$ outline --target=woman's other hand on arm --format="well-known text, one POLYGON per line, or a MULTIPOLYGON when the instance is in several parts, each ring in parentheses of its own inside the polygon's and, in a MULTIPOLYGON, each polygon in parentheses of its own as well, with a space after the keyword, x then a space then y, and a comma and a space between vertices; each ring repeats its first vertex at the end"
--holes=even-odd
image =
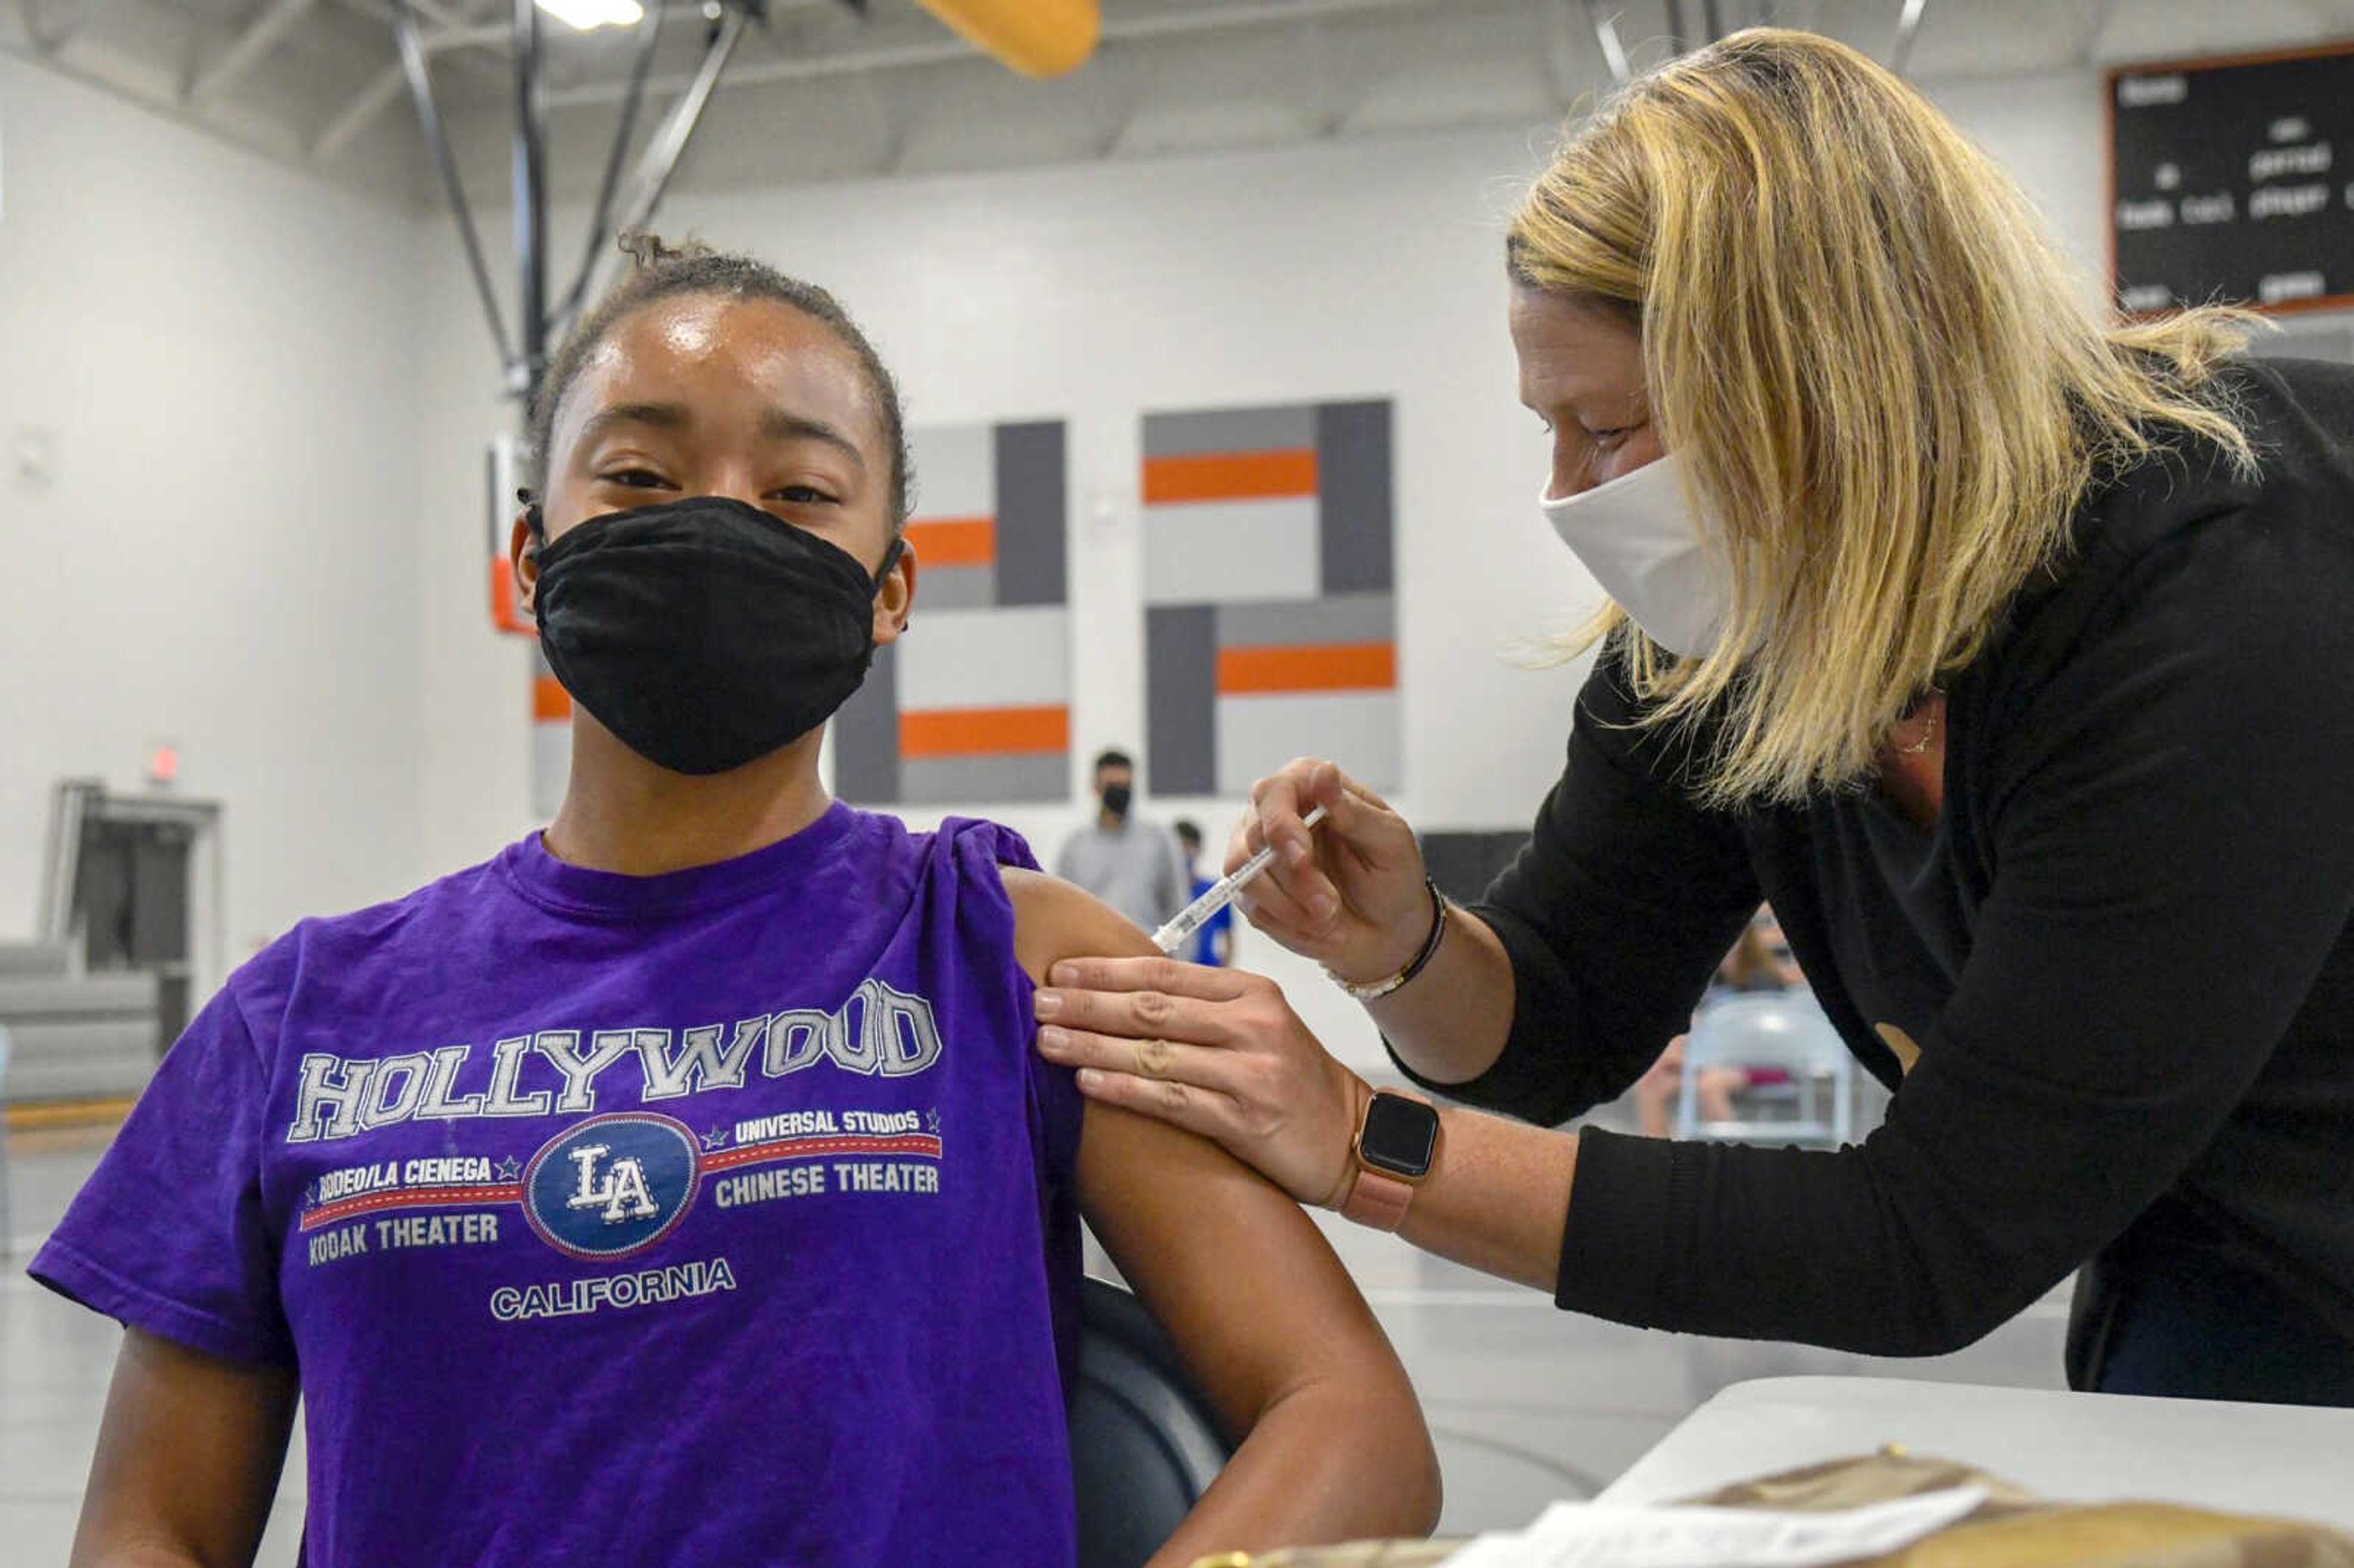
MULTIPOLYGON (((1078 1171, 1080 1203, 1091 1227, 1176 1347, 1239 1449, 1151 1567, 1175 1568, 1214 1552, 1426 1533, 1437 1521, 1439 1482, 1436 1458, 1412 1387, 1381 1329, 1312 1222, 1282 1192, 1200 1137, 1098 1100, 1087 1106, 1078 1171)), ((1036 974, 1067 953, 1150 954, 1142 933, 1074 887, 1009 872, 1025 966, 1036 974)))
MULTIPOLYGON (((1405 969, 1430 938, 1435 914, 1421 851, 1413 828, 1388 803, 1327 760, 1302 758, 1259 782, 1233 836, 1227 863, 1230 871, 1267 843, 1277 846, 1277 860, 1236 900, 1252 924, 1294 952, 1316 960, 1341 980, 1358 984, 1375 983, 1405 969), (1320 804, 1329 817, 1313 831, 1305 826, 1305 816, 1320 804)), ((1479 917, 1453 906, 1438 949, 1413 981, 1367 1007, 1400 1058, 1428 1080, 1452 1084, 1475 1078, 1495 1061, 1511 1027, 1515 992, 1511 966, 1500 942, 1479 917)))
POLYGON ((135 1328, 125 1332, 111 1386, 70 1562, 72 1568, 238 1568, 252 1563, 278 1483, 298 1395, 292 1369, 245 1364, 198 1352, 135 1328))
MULTIPOLYGON (((1370 1088, 1329 1055, 1274 986, 1263 977, 1200 968, 1154 957, 1066 959, 1053 965, 1040 1011, 1056 1021, 1043 1031, 1039 1047, 1049 1058, 1079 1068, 1081 1091, 1095 1101, 1137 1111, 1215 1139, 1302 1202, 1337 1207, 1354 1177, 1353 1140, 1370 1088)), ((1414 1245, 1506 1279, 1550 1290, 1556 1281, 1576 1153, 1577 1137, 1451 1107, 1443 1110, 1439 1152, 1400 1231, 1414 1245)))
POLYGON ((1040 1050, 1049 1060, 1078 1069, 1080 1088, 1093 1101, 1153 1117, 1218 1143, 1304 1204, 1329 1205, 1337 1201, 1352 1166, 1351 1143, 1369 1090, 1362 1079, 1330 1056, 1290 1008, 1273 981, 1251 973, 1190 965, 1159 956, 1069 959, 1054 963, 1036 999, 1040 1050))

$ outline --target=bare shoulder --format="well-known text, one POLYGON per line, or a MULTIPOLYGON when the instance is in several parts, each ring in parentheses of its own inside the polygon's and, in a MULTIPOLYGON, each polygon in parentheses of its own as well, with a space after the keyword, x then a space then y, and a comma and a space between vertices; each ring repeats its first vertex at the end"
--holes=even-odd
POLYGON ((1054 963, 1066 958, 1147 956, 1160 951, 1142 930, 1100 900, 1074 885, 1042 872, 1005 865, 1000 869, 1014 913, 1016 958, 1034 980, 1041 980, 1054 963))

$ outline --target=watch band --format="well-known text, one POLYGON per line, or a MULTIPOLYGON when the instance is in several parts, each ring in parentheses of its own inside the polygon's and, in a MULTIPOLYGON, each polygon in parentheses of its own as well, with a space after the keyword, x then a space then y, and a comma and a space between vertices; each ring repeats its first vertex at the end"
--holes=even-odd
POLYGON ((1359 1164, 1350 1190, 1338 1209, 1345 1219, 1385 1232, 1396 1232, 1406 1215, 1416 1192, 1415 1184, 1359 1164))

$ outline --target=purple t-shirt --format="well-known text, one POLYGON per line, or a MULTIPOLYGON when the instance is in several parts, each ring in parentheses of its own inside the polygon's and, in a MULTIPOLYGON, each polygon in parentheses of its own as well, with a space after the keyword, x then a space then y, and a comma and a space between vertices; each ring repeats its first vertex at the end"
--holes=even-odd
POLYGON ((564 865, 532 838, 393 905, 299 927, 240 969, 174 1047, 99 1168, 30 1267, 36 1278, 124 1322, 220 1356, 298 1366, 308 1414, 306 1560, 314 1568, 410 1563, 1063 1564, 1076 1552, 1065 1401, 1080 1272, 1074 1179, 1081 1107, 1068 1075, 1039 1062, 1000 865, 1035 863, 1013 832, 963 821, 928 835, 837 803, 809 830, 733 862, 640 879, 564 865))

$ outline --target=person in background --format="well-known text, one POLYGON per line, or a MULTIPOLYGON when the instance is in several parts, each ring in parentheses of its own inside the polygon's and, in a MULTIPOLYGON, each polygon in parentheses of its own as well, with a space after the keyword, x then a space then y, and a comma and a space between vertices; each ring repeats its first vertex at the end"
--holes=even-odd
MULTIPOLYGON (((1186 952, 1176 955, 1185 960, 1218 968, 1232 967, 1235 940, 1231 905, 1217 910, 1196 932, 1186 952)), ((1198 823, 1182 818, 1173 826, 1190 879, 1189 902, 1208 891, 1215 880, 1199 871, 1204 839, 1198 823)))
MULTIPOLYGON (((1744 993, 1773 993, 1804 986, 1804 982, 1770 906, 1762 906, 1720 965, 1694 1015, 1696 1019, 1719 1001, 1744 993)), ((1687 1034, 1678 1034, 1634 1087, 1641 1130, 1647 1137, 1669 1136, 1671 1106, 1681 1095, 1687 1034)), ((1709 1122, 1737 1120, 1732 1097, 1758 1083, 1787 1081, 1787 1075, 1776 1069, 1755 1069, 1736 1065, 1722 1065, 1702 1069, 1697 1092, 1700 1113, 1709 1122)))
POLYGON ((1094 759, 1094 787, 1099 808, 1094 823, 1073 833, 1064 843, 1055 867, 1055 875, 1095 895, 1147 931, 1155 930, 1182 909, 1190 897, 1191 877, 1172 834, 1131 814, 1134 759, 1121 749, 1106 749, 1094 759))

